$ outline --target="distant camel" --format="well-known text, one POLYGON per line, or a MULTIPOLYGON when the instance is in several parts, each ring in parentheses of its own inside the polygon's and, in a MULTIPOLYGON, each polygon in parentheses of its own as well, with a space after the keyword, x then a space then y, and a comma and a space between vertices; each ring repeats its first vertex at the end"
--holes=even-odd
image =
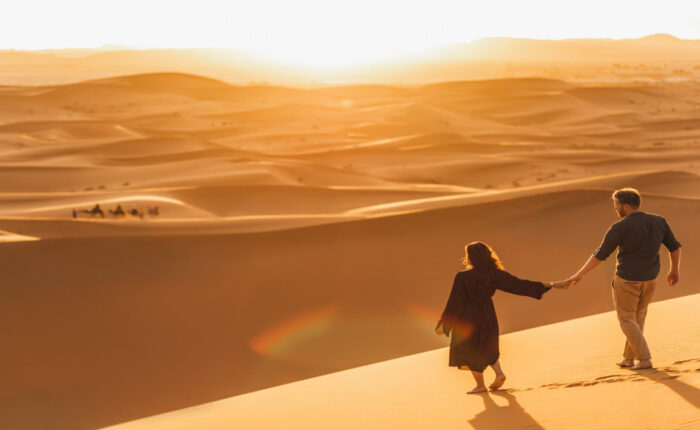
POLYGON ((138 210, 139 209, 135 206, 133 206, 129 213, 129 214, 133 216, 137 216, 141 218, 143 218, 143 212, 138 210))
POLYGON ((81 212, 89 214, 92 217, 99 215, 103 219, 105 215, 103 210, 101 209, 99 204, 96 204, 92 209, 88 210, 81 210, 81 212))
POLYGON ((115 210, 111 210, 110 208, 109 212, 115 217, 127 216, 121 205, 118 205, 115 210))

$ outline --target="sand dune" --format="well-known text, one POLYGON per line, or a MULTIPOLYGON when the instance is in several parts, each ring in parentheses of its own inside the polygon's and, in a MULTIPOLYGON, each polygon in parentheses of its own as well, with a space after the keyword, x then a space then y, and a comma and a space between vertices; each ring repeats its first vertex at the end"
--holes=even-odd
MULTIPOLYGON (((122 235, 107 235, 96 228, 82 237, 9 244, 0 247, 1 258, 13 269, 7 276, 6 295, 14 304, 2 314, 8 321, 31 320, 21 336, 5 340, 12 354, 3 356, 3 366, 21 369, 5 382, 16 391, 35 378, 47 397, 45 406, 37 406, 35 397, 14 397, 13 410, 42 409, 42 418, 66 423, 66 427, 91 427, 129 420, 356 366, 436 348, 441 340, 432 334, 465 241, 485 238, 499 250, 509 270, 532 279, 558 279, 573 272, 597 246, 604 230, 613 219, 608 189, 553 193, 362 220, 251 234, 222 234, 223 224, 204 233, 187 232, 195 226, 181 222, 165 235, 152 236, 139 232, 147 223, 122 223, 122 235), (42 262, 42 276, 32 270, 35 258, 42 262), (61 417, 48 406, 61 399, 61 417), (173 384, 187 389, 172 390, 173 384)), ((610 310, 609 285, 613 261, 608 261, 575 289, 540 302, 504 295, 496 297, 502 329, 507 332, 610 310)), ((646 197, 648 210, 663 212, 683 243, 700 241, 691 221, 697 211, 697 199, 646 197)), ((688 264, 683 271, 685 282, 673 289, 659 287, 657 299, 696 293, 697 268, 688 264)), ((689 262, 696 258, 691 245, 684 256, 689 262)), ((11 228, 5 219, 9 231, 20 231, 21 220, 11 228)), ((11 423, 17 415, 3 413, 11 423)), ((89 221, 89 227, 106 225, 89 221)))
POLYGON ((519 95, 546 92, 567 90, 573 87, 571 84, 558 80, 538 78, 525 78, 521 79, 499 79, 479 80, 459 82, 445 82, 427 85, 425 88, 433 92, 449 96, 454 97, 455 93, 460 94, 464 93, 471 94, 476 94, 487 97, 492 96, 519 95))
POLYGON ((624 337, 616 331, 617 319, 612 312, 509 334, 501 337, 502 361, 509 378, 503 390, 487 394, 471 396, 465 394, 471 387, 468 374, 447 367, 447 352, 445 348, 370 365, 196 406, 111 427, 115 429, 272 428, 306 429, 311 428, 346 429, 355 428, 380 429, 468 428, 473 429, 529 428, 536 429, 616 429, 629 427, 656 429, 690 429, 700 425, 697 410, 700 406, 700 350, 696 344, 686 342, 687 338, 700 336, 700 326, 693 310, 700 304, 700 295, 696 295, 652 304, 648 318, 647 337, 654 346, 656 369, 640 371, 621 370, 615 366, 624 337))
POLYGON ((64 121, 60 122, 50 121, 42 121, 40 122, 24 122, 16 123, 0 126, 0 133, 16 133, 27 134, 38 139, 52 141, 58 141, 88 139, 112 139, 133 137, 135 133, 113 124, 97 121, 64 121))
POLYGON ((178 73, 158 73, 156 74, 145 74, 117 77, 92 81, 93 84, 121 86, 137 87, 145 91, 149 91, 153 89, 169 89, 185 91, 205 89, 226 89, 230 87, 227 84, 218 80, 200 76, 178 73))
POLYGON ((115 97, 140 96, 152 93, 178 93, 186 95, 198 96, 202 94, 207 94, 212 90, 230 89, 230 86, 220 81, 204 77, 180 73, 157 73, 153 74, 142 74, 96 80, 47 88, 45 92, 36 95, 38 98, 64 102, 68 101, 87 100, 104 104, 105 98, 111 102, 115 97))
MULTIPOLYGON (((128 139, 105 143, 96 143, 73 145, 62 145, 57 148, 43 146, 17 151, 11 156, 6 156, 6 160, 19 161, 30 161, 38 159, 52 159, 73 157, 80 158, 94 157, 97 165, 102 159, 111 157, 115 159, 134 160, 151 156, 168 155, 183 153, 190 155, 200 151, 219 149, 221 148, 217 145, 186 138, 160 138, 128 139)), ((150 164, 156 164, 154 159, 150 164)))
MULTIPOLYGON (((644 209, 665 215, 684 246, 684 262, 698 259, 692 244, 700 240, 694 227, 700 205, 700 170, 696 83, 584 85, 552 79, 503 79, 416 86, 342 86, 311 89, 232 85, 213 79, 175 72, 113 77, 74 84, 0 88, 0 230, 0 259, 4 264, 0 322, 14 330, 4 335, 0 368, 14 369, 4 381, 0 427, 96 428, 445 346, 432 332, 467 241, 484 240, 496 247, 510 271, 530 279, 553 280, 571 275, 597 247, 606 228, 616 220, 610 200, 612 189, 634 185, 644 193, 644 209), (71 209, 87 210, 99 202, 104 209, 159 206, 159 217, 71 217, 71 209)), ((609 260, 574 290, 536 302, 499 294, 496 298, 503 332, 512 332, 611 310, 608 286, 614 263, 609 260)), ((698 268, 684 263, 679 287, 657 289, 658 300, 697 293, 698 268)))
MULTIPOLYGON (((410 186, 389 188, 369 187, 328 187, 255 185, 231 186, 199 186, 145 189, 145 194, 136 194, 127 190, 88 191, 80 194, 72 193, 4 193, 4 202, 0 208, 6 216, 16 217, 27 216, 42 217, 46 220, 36 220, 36 224, 56 222, 70 212, 70 208, 89 209, 98 201, 107 209, 118 203, 141 206, 160 205, 164 213, 157 219, 175 221, 186 218, 190 222, 200 218, 205 221, 217 220, 217 226, 229 233, 236 232, 267 231, 281 229, 274 224, 288 215, 302 218, 309 215, 305 225, 314 224, 312 216, 317 216, 317 224, 326 224, 328 219, 346 220, 390 216, 400 213, 419 212, 527 198, 538 196, 539 200, 551 198, 558 194, 587 192, 596 188, 604 202, 606 193, 622 184, 648 189, 651 198, 666 197, 657 190, 670 190, 668 197, 678 199, 699 198, 698 176, 681 172, 642 171, 633 173, 617 174, 502 190, 484 190, 445 186, 423 187, 410 186), (250 217, 267 218, 253 227, 249 223, 250 217)), ((155 234, 174 233, 179 227, 159 227, 155 234)), ((25 218, 24 223, 28 232, 32 231, 32 218, 25 218)), ((148 231, 151 227, 131 226, 141 232, 148 231)), ((212 227, 209 221, 202 224, 212 227)))
POLYGON ((346 211, 371 202, 405 200, 445 194, 437 191, 390 189, 384 190, 371 187, 363 188, 330 188, 303 186, 267 186, 263 187, 245 186, 238 187, 215 187, 184 190, 175 193, 182 199, 192 203, 199 207, 209 207, 221 216, 260 215, 280 213, 293 214, 313 213, 324 214, 344 213, 346 211))
POLYGON ((39 238, 35 237, 28 236, 15 234, 10 232, 0 230, 0 243, 18 242, 39 240, 39 238))
MULTIPOLYGON (((125 210, 130 210, 134 205, 143 208, 149 206, 158 206, 162 210, 169 214, 168 217, 189 218, 209 218, 215 216, 202 208, 194 207, 176 199, 156 195, 136 194, 128 194, 119 196, 106 197, 100 198, 100 203, 107 217, 111 217, 108 210, 115 209, 117 205, 122 205, 125 210)), ((74 208, 79 211, 91 209, 94 205, 94 199, 84 197, 81 199, 49 205, 45 205, 45 200, 42 205, 24 205, 14 210, 6 210, 7 214, 40 217, 52 217, 56 219, 62 218, 74 208)), ((94 218, 95 222, 102 218, 94 218)))

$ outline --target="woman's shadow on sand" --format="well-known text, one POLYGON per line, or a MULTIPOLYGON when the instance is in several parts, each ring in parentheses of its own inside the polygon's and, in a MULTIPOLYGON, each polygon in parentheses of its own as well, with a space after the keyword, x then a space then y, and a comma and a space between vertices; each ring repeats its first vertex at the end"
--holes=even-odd
POLYGON ((530 415, 526 412, 518 402, 514 395, 506 391, 492 391, 494 392, 481 394, 484 403, 485 409, 468 421, 476 430, 487 430, 513 428, 521 429, 544 430, 544 428, 530 415), (499 396, 507 400, 507 406, 500 406, 492 399, 491 395, 499 396))

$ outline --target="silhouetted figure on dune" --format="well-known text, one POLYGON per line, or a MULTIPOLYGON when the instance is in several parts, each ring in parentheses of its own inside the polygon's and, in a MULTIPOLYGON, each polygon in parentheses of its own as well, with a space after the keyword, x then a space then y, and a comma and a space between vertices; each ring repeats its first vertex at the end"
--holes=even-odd
POLYGON ((617 249, 617 262, 615 276, 611 284, 614 305, 622 331, 627 338, 623 352, 623 360, 616 364, 622 368, 629 368, 635 370, 652 368, 651 355, 648 345, 643 333, 648 306, 652 299, 656 285, 656 279, 660 271, 660 262, 659 251, 662 244, 668 249, 670 261, 670 268, 667 278, 667 285, 672 286, 679 282, 679 269, 681 254, 681 246, 663 217, 641 211, 641 194, 634 188, 623 188, 615 191, 612 196, 614 209, 620 219, 609 228, 600 246, 581 268, 569 279, 574 285, 580 281, 585 274, 596 267, 617 249))
POLYGON ((132 206, 132 207, 129 213, 132 216, 138 217, 142 219, 143 219, 144 214, 142 210, 141 212, 136 206, 132 206))
POLYGON ((466 255, 463 262, 467 270, 458 272, 455 278, 450 295, 441 318, 436 327, 436 334, 451 335, 449 358, 449 365, 464 370, 470 369, 478 385, 467 393, 472 394, 487 392, 483 376, 484 369, 490 365, 496 373, 496 378, 490 387, 493 391, 499 389, 505 381, 506 377, 501 368, 499 360, 499 328, 492 297, 497 289, 510 293, 539 299, 552 288, 568 288, 569 281, 548 282, 546 286, 540 282, 519 279, 504 270, 499 258, 490 246, 481 242, 473 242, 465 247, 466 255))

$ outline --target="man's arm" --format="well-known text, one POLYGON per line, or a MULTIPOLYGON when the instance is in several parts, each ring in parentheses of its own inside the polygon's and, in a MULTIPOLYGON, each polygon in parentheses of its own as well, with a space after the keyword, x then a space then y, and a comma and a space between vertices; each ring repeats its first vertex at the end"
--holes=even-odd
POLYGON ((662 242, 667 248, 669 250, 670 264, 670 269, 667 278, 667 285, 672 286, 679 282, 679 269, 681 253, 681 245, 677 240, 674 235, 665 219, 662 219, 665 230, 664 236, 662 242))
POLYGON ((571 281, 573 285, 577 284, 583 277, 583 275, 590 271, 599 265, 603 260, 598 259, 595 255, 591 255, 585 264, 581 267, 577 273, 569 278, 568 281, 571 281))
POLYGON ((577 273, 569 278, 570 285, 576 285, 583 277, 583 275, 595 268, 603 261, 618 247, 622 240, 622 233, 619 221, 611 226, 606 233, 600 247, 591 255, 585 264, 581 267, 577 273))
POLYGON ((667 278, 667 285, 672 286, 679 282, 679 268, 681 256, 681 249, 680 247, 673 251, 669 253, 670 263, 670 269, 667 278))

